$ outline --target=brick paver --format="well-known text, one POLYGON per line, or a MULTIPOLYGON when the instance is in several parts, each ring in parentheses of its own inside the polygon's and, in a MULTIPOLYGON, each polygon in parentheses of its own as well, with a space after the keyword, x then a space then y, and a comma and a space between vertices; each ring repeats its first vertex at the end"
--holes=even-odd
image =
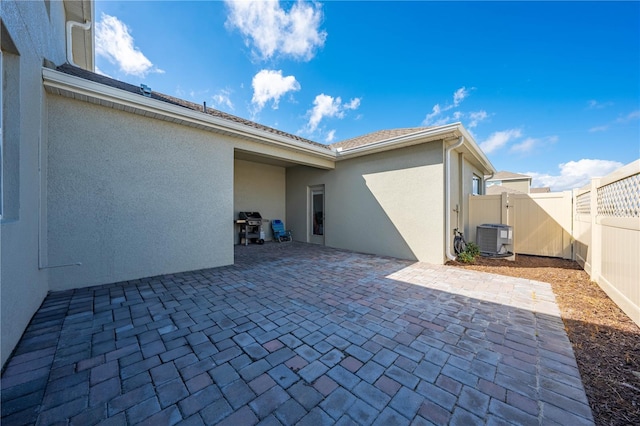
POLYGON ((2 374, 2 424, 301 424, 381 424, 594 424, 575 360, 549 284, 339 250, 299 243, 236 246, 236 265, 142 279, 89 288, 50 293, 34 317, 2 374))

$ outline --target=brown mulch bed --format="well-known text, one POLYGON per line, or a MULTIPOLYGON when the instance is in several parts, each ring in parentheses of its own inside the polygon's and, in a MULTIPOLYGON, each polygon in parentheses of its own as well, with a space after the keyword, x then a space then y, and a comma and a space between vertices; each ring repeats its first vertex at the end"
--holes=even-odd
POLYGON ((477 258, 474 264, 465 264, 458 262, 449 262, 449 264, 469 269, 547 282, 551 284, 558 303, 568 336, 572 344, 588 400, 591 407, 596 425, 640 425, 640 329, 600 288, 576 262, 567 260, 533 256, 517 255, 514 262, 501 259, 477 258))

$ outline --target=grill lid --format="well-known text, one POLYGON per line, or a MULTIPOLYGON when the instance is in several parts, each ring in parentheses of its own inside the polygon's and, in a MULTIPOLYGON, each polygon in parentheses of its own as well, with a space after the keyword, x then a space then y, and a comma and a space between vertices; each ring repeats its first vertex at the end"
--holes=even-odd
POLYGON ((262 220, 262 218, 259 212, 239 212, 239 219, 244 220, 262 220))

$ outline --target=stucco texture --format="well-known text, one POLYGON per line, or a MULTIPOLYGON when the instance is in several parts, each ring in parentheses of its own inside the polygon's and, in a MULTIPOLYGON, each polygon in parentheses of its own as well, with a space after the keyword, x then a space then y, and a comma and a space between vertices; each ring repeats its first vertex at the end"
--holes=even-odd
POLYGON ((43 108, 44 93, 41 70, 43 58, 56 62, 64 62, 64 32, 64 7, 62 2, 51 2, 49 15, 43 2, 31 2, 3 0, 0 4, 3 27, 9 36, 2 39, 3 59, 3 84, 8 86, 2 96, 3 108, 3 145, 6 149, 3 160, 12 163, 11 167, 3 168, 5 173, 2 194, 4 208, 0 231, 0 284, 1 361, 4 365, 34 313, 43 301, 48 291, 47 270, 38 268, 47 261, 38 251, 46 244, 40 222, 45 195, 40 186, 41 175, 39 171, 40 156, 46 154, 43 108), (7 52, 14 47, 18 52, 7 52))
MULTIPOLYGON (((238 213, 242 211, 259 212, 263 219, 263 229, 267 240, 272 240, 271 220, 276 219, 285 220, 286 173, 285 168, 261 163, 241 160, 235 160, 234 165, 234 217, 238 218, 238 213)), ((235 242, 239 244, 239 234, 235 232, 235 242)))
POLYGON ((48 218, 49 262, 58 264, 79 263, 83 265, 51 270, 50 288, 57 290, 233 264, 233 145, 229 139, 206 132, 56 96, 49 95, 48 218))
POLYGON ((308 210, 301 207, 307 206, 308 190, 310 186, 325 185, 325 245, 362 252, 436 263, 443 263, 444 194, 443 149, 441 142, 432 142, 387 152, 368 155, 338 162, 334 171, 329 172, 305 167, 287 168, 287 218, 296 240, 307 241, 308 229, 308 210))

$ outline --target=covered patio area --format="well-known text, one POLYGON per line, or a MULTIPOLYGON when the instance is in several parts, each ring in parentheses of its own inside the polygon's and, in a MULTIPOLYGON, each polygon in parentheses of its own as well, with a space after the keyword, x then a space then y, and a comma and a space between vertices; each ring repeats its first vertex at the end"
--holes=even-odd
POLYGON ((33 319, 2 374, 2 424, 100 424, 227 424, 232 425, 271 424, 407 424, 594 424, 575 361, 550 285, 544 283, 364 254, 295 242, 235 247, 235 265, 48 294, 33 319))

